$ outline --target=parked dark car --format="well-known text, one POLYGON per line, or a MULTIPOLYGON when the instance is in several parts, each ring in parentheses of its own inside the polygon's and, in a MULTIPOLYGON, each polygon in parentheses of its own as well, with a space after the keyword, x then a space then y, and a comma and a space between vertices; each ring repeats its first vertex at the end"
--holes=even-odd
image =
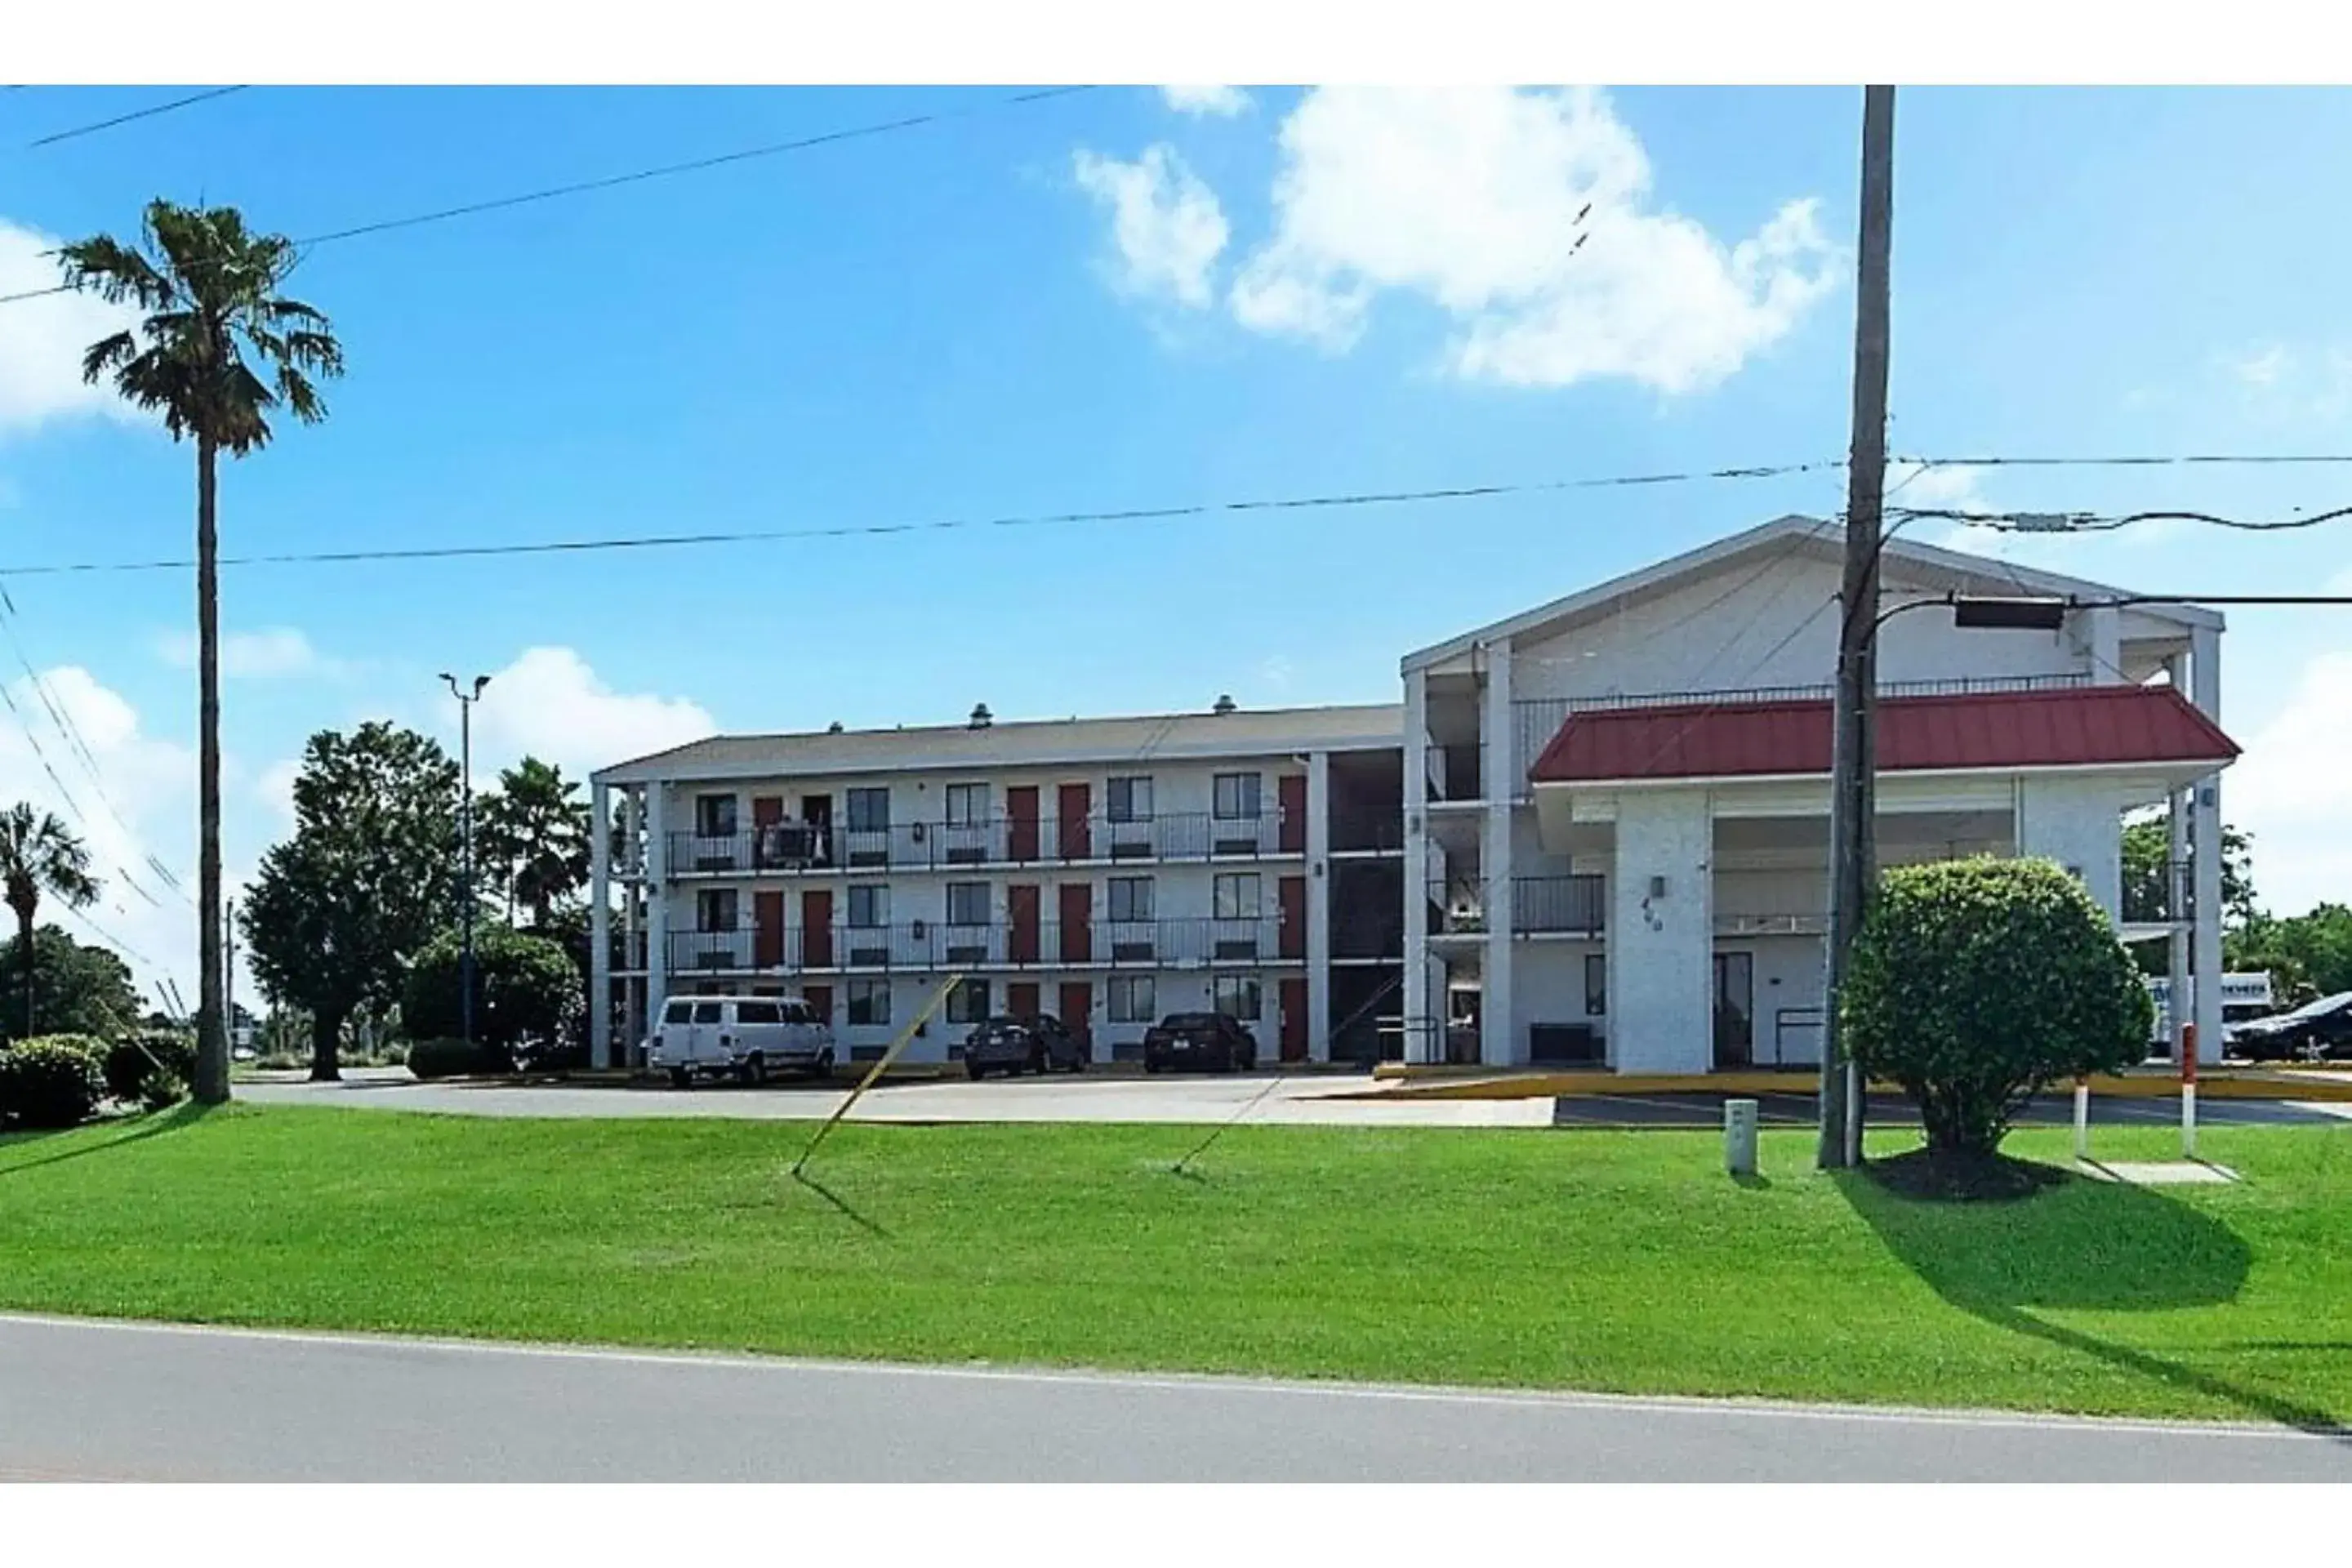
POLYGON ((969 1077, 976 1080, 993 1069, 1015 1076, 1025 1070, 1042 1074, 1058 1068, 1079 1073, 1087 1066, 1087 1045, 1055 1016, 1044 1015, 1026 1018, 1005 1016, 994 1016, 973 1027, 963 1044, 963 1058, 969 1077))
POLYGON ((1146 1033, 1143 1043, 1144 1066, 1148 1074, 1190 1068, 1224 1072, 1255 1070, 1258 1048, 1253 1036, 1235 1020, 1217 1013, 1171 1013, 1146 1033))
POLYGON ((2352 990, 2326 996, 2288 1012, 2236 1025, 2227 1035, 2227 1051, 2252 1060, 2279 1060, 2352 1056, 2352 990))

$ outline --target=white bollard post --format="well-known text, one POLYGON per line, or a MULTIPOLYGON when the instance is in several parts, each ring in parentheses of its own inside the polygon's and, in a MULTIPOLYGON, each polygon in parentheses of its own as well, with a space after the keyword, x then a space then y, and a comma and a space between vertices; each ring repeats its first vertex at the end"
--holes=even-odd
POLYGON ((2193 1023, 2185 1029, 2181 1053, 2181 1121, 2183 1159, 2194 1161, 2196 1157, 2197 1031, 2193 1023))
POLYGON ((1725 1157, 1727 1172, 1734 1177, 1752 1176, 1757 1173, 1759 1100, 1751 1099, 1733 1099, 1726 1100, 1724 1108, 1725 1157))
POLYGON ((2090 1091, 2087 1078, 2078 1077, 2074 1093, 2074 1155, 2078 1162, 2088 1163, 2090 1157, 2089 1126, 2090 1091))

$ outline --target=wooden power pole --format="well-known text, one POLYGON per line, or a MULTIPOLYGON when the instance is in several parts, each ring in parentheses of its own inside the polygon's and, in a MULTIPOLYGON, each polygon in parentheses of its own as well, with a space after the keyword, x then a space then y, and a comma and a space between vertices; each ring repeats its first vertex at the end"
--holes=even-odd
POLYGON ((1831 875, 1826 1023, 1819 1095, 1818 1164, 1839 1169, 1859 1163, 1864 1094, 1837 1019, 1850 954, 1874 883, 1874 737, 1875 662, 1888 379, 1894 87, 1865 88, 1863 132, 1853 417, 1836 687, 1831 808, 1831 875))

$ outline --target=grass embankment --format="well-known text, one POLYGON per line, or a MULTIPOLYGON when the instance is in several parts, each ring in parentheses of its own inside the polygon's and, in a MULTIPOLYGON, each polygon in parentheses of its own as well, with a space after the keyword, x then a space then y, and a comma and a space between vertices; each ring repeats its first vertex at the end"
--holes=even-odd
MULTIPOLYGON (((786 1171, 807 1130, 747 1122, 489 1121, 328 1110, 239 1108, 0 1141, 0 1307, 55 1312, 857 1357, 1041 1363, 2325 1422, 2352 1415, 2352 1129, 2208 1129, 2204 1152, 2247 1173, 2243 1185, 2157 1192, 2074 1180, 2016 1204, 1933 1206, 1810 1171, 1810 1133, 1765 1134, 1765 1179, 1743 1187, 1721 1176, 1712 1134, 1242 1128, 1228 1133, 1192 1179, 1170 1173, 1195 1129, 1108 1126, 842 1127, 800 1184, 786 1171)), ((2178 1145, 2158 1131, 2102 1133, 2104 1156, 2164 1158, 2178 1145)), ((2014 1152, 2063 1159, 2064 1132, 2017 1134, 2014 1152)))

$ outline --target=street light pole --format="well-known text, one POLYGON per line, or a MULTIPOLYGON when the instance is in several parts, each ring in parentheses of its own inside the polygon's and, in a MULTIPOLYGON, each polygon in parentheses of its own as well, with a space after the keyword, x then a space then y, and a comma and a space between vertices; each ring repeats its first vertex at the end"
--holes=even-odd
POLYGON ((461 789, 460 810, 461 848, 461 1034, 469 1049, 473 1039, 473 1006, 476 966, 474 939, 475 914, 473 803, 470 760, 470 712, 491 678, 487 675, 475 676, 469 695, 449 673, 440 675, 460 704, 461 721, 461 789))
POLYGON ((1837 1014, 1848 962, 1874 881, 1874 707, 1890 332, 1893 86, 1866 86, 1862 143, 1861 201, 1851 457, 1835 700, 1830 817, 1832 853, 1824 1045, 1820 1079, 1817 1163, 1823 1168, 1844 1168, 1859 1163, 1864 1088, 1853 1078, 1837 1014))

